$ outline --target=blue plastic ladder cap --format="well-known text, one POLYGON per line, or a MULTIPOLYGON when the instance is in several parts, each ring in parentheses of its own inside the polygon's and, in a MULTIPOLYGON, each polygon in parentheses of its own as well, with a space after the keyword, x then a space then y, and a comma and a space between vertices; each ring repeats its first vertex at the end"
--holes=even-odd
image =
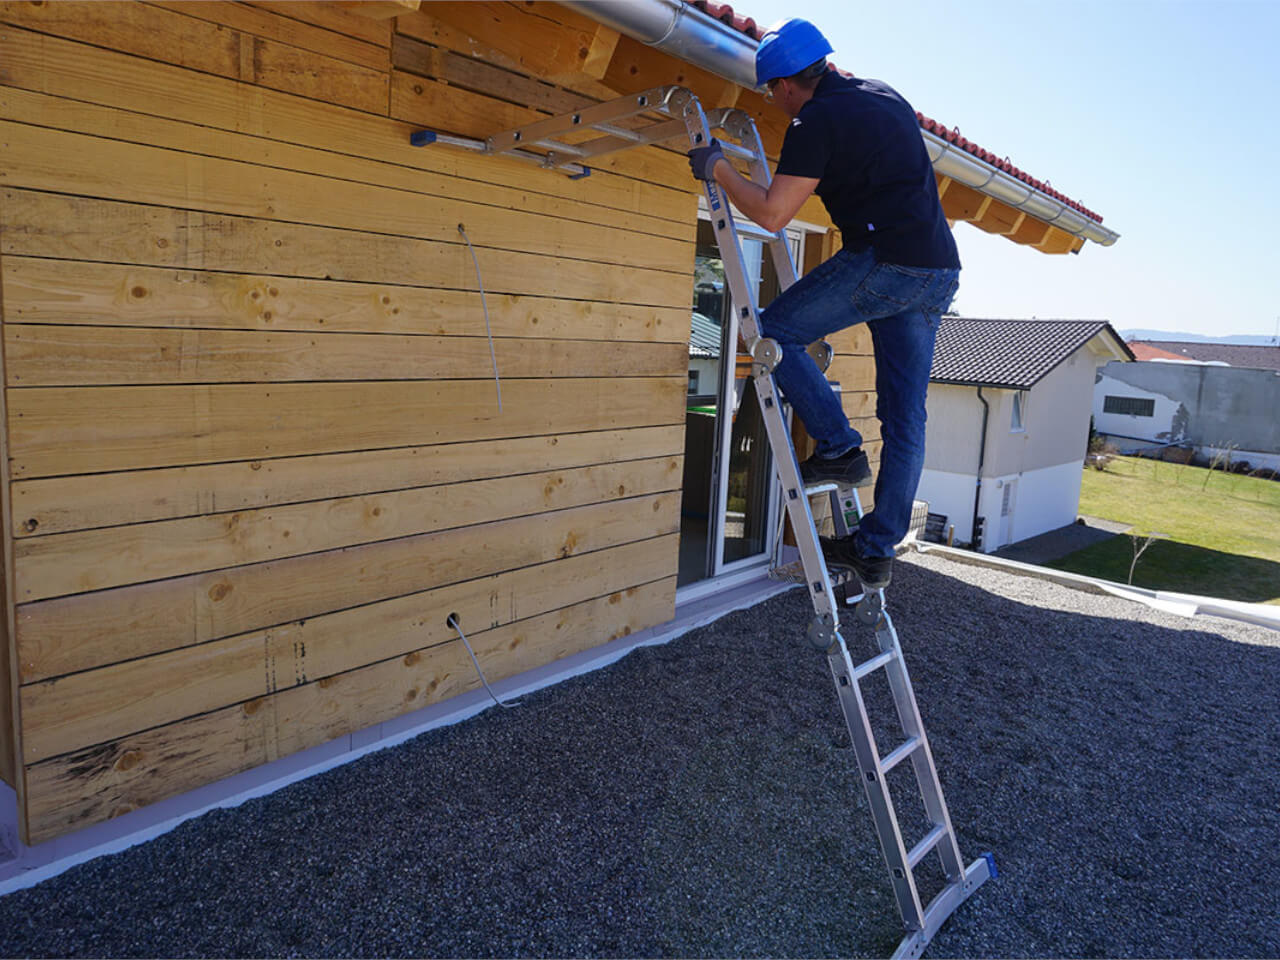
POLYGON ((583 179, 590 176, 592 171, 590 167, 586 167, 584 166, 579 174, 570 174, 568 179, 577 180, 583 179))
POLYGON ((434 130, 425 129, 414 132, 411 135, 410 141, 413 146, 423 146, 430 145, 436 142, 437 138, 437 134, 434 130))
POLYGON ((982 856, 987 862, 991 879, 998 879, 999 875, 993 852, 984 852, 982 856))

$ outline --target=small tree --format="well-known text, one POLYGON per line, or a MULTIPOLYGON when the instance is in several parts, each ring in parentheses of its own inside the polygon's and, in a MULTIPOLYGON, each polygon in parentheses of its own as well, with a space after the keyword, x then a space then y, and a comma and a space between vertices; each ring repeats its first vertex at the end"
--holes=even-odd
POLYGON ((1167 535, 1153 530, 1144 537, 1138 534, 1129 533, 1133 552, 1133 558, 1129 569, 1127 583, 1132 586, 1134 573, 1138 560, 1147 549, 1157 540, 1167 539, 1167 535))

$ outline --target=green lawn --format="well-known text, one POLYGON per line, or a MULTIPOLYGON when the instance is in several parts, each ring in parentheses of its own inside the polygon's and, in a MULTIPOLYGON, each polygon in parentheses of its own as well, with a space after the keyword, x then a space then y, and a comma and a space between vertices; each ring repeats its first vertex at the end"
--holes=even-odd
POLYGON ((1074 553, 1048 565, 1056 568, 1125 583, 1134 557, 1133 540, 1158 531, 1168 539, 1154 541, 1138 560, 1133 577, 1133 585, 1239 600, 1280 604, 1280 482, 1164 462, 1124 457, 1114 459, 1104 471, 1085 469, 1079 513, 1134 525, 1132 532, 1074 553))

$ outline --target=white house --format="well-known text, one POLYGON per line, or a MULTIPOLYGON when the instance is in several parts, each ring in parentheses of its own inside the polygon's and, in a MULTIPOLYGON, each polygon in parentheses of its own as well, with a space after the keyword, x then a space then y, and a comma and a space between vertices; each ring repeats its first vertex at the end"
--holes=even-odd
POLYGON ((1131 343, 1137 364, 1109 364, 1100 374, 1094 393, 1094 429, 1123 452, 1139 452, 1172 444, 1191 450, 1207 460, 1228 452, 1233 462, 1246 462, 1253 468, 1280 469, 1280 365, 1280 347, 1209 343, 1131 343))
POLYGON ((998 320, 944 317, 941 322, 931 372, 925 465, 917 497, 930 503, 930 513, 945 515, 944 531, 952 529, 955 540, 986 552, 1067 525, 1076 519, 1096 373, 1107 362, 1134 359, 1124 341, 1106 321, 1035 320, 998 320))

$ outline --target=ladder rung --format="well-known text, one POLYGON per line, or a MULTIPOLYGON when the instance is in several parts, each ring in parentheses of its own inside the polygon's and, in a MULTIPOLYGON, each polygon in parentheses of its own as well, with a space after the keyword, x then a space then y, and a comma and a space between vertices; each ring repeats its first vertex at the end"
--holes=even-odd
POLYGON ((897 654, 896 650, 889 650, 855 667, 854 672, 854 679, 857 680, 865 676, 886 665, 895 658, 897 654))
POLYGON ((804 486, 806 496, 813 496, 824 493, 837 492, 840 486, 834 481, 830 481, 804 486))
POLYGON ((914 868, 939 842, 946 835, 946 828, 944 824, 937 824, 908 854, 909 867, 914 868))
POLYGON ((913 736, 884 757, 881 762, 882 773, 886 773, 895 767, 922 745, 919 738, 913 736))
MULTIPOLYGON (((800 583, 808 583, 808 578, 801 560, 796 561, 773 568, 769 572, 769 578, 778 581, 800 583)), ((832 586, 839 586, 854 579, 854 572, 847 568, 840 567, 836 568, 828 568, 828 573, 832 586)))

